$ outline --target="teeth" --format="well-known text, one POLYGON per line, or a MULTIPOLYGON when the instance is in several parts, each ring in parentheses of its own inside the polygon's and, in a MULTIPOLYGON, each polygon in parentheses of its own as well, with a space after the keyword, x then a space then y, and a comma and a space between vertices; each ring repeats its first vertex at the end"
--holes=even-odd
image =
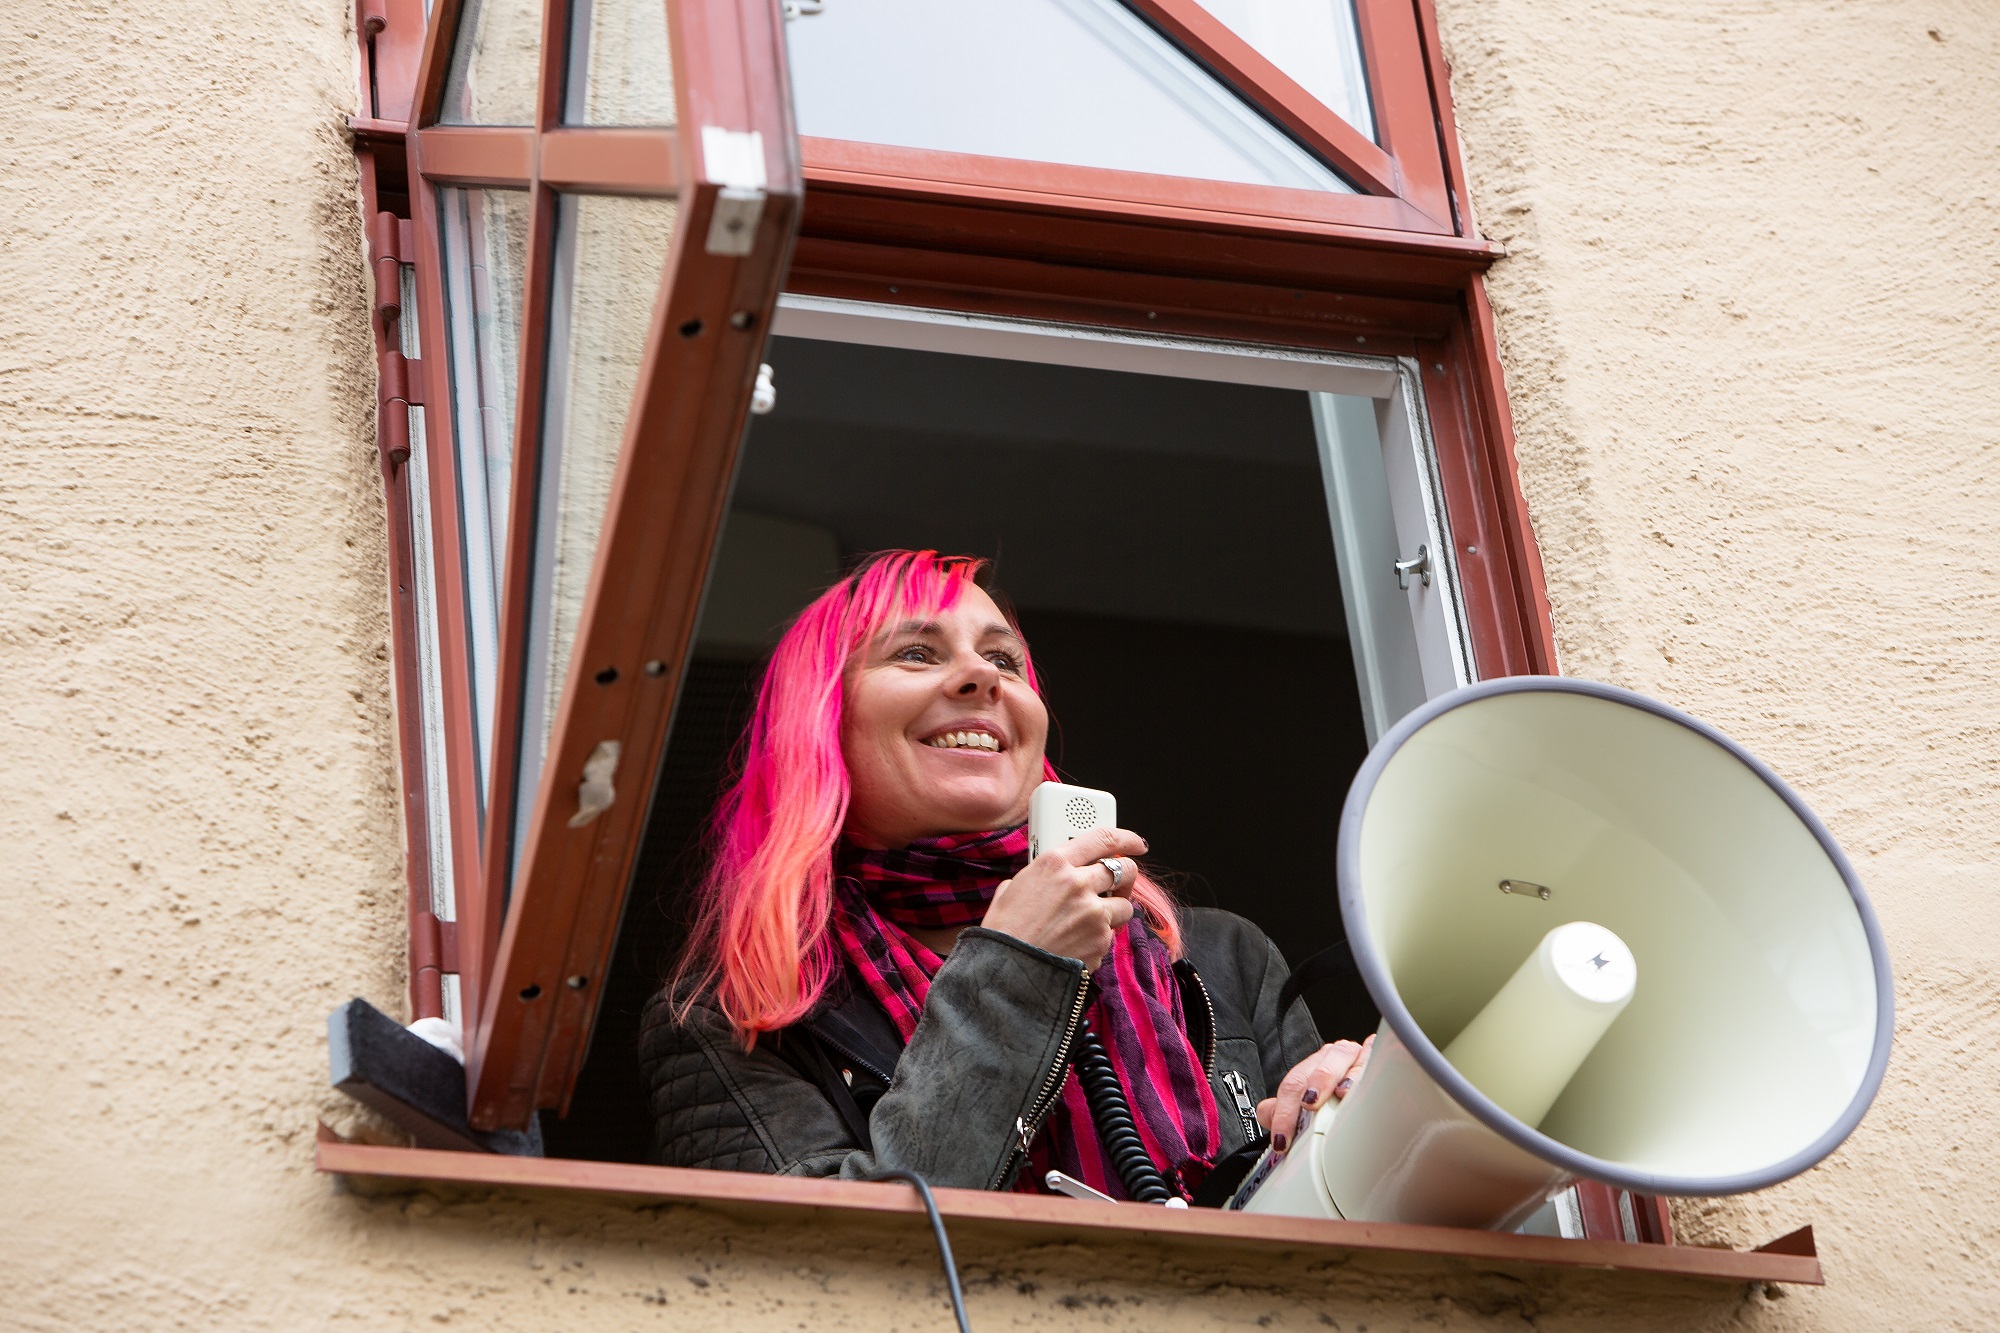
POLYGON ((937 748, 973 748, 996 752, 1001 748, 998 738, 988 733, 972 731, 963 731, 943 734, 932 739, 927 743, 937 748))

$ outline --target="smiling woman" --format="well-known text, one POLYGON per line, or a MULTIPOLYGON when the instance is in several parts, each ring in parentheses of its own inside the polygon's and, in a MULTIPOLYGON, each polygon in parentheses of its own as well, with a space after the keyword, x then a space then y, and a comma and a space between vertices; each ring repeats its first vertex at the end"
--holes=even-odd
POLYGON ((986 592, 975 585, 962 588, 953 603, 928 620, 904 622, 862 649, 861 659, 852 669, 841 739, 853 788, 848 819, 849 835, 869 845, 894 848, 934 833, 1001 827, 1025 822, 1029 792, 1043 777, 1040 761, 1048 730, 1048 711, 1026 679, 1026 645, 986 592))
POLYGON ((1055 1171, 1113 1197, 1129 1197, 1133 1140, 1158 1177, 1155 1199, 1217 1203, 1264 1135, 1244 1109, 1271 1090, 1260 1116, 1280 1151, 1303 1110, 1334 1094, 1362 1050, 1350 1042, 1323 1047, 1303 1007, 1280 1012, 1283 957, 1248 921, 1213 909, 1181 909, 1136 866, 1148 843, 1129 829, 1100 829, 1030 860, 1024 826, 1033 789, 1053 775, 1044 754, 1050 722, 1019 627, 975 581, 983 561, 895 550, 870 556, 802 611, 773 651, 740 752, 739 772, 718 806, 696 928, 674 981, 650 1006, 641 1040, 655 1120, 655 1155, 666 1164, 851 1178, 914 1169, 940 1185, 1039 1191, 1055 1171), (1223 1047, 1250 1055, 1249 1068, 1219 1068, 1223 1047))

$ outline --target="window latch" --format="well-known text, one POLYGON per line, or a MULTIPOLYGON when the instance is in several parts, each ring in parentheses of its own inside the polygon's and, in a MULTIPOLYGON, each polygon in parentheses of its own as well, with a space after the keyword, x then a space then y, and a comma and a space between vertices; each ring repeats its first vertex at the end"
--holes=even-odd
POLYGON ((1412 558, 1395 561, 1393 566, 1399 589, 1408 591, 1410 575, 1420 576, 1422 586, 1429 587, 1432 582, 1431 558, 1426 545, 1419 545, 1416 555, 1412 558))

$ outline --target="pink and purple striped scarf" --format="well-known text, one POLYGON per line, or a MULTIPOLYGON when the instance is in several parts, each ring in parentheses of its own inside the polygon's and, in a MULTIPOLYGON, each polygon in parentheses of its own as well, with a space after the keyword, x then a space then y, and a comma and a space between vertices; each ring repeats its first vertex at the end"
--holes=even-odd
MULTIPOLYGON (((840 845, 833 929, 839 947, 866 989, 888 1014, 906 1043, 914 1032, 932 981, 943 959, 910 934, 908 928, 945 928, 978 924, 1000 884, 1027 865, 1026 827, 1018 827, 920 840, 905 849, 883 851, 840 845)), ((1137 916, 1093 977, 1087 1014, 1124 1088, 1145 1149, 1172 1187, 1190 1195, 1211 1166, 1220 1136, 1217 1112, 1199 1054, 1191 1046, 1169 950, 1137 916)), ((1126 1195, 1097 1135, 1079 1079, 1068 1072, 1056 1104, 1036 1137, 1016 1189, 1043 1193, 1047 1170, 1060 1170, 1117 1199, 1126 1195)))

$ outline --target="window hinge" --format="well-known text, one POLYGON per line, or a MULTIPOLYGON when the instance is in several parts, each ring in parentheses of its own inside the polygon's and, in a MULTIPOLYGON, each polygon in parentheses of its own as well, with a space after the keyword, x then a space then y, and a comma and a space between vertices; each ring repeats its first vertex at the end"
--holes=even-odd
POLYGON ((457 974, 459 969, 456 922, 442 919, 429 912, 419 911, 412 916, 410 950, 412 972, 419 972, 428 968, 444 974, 457 974))
POLYGON ((422 362, 405 357, 400 351, 390 350, 380 354, 378 375, 378 400, 379 412, 378 445, 386 466, 397 468, 408 460, 411 444, 409 408, 422 405, 421 391, 412 387, 421 384, 422 362))
POLYGON ((390 211, 376 213, 369 230, 370 263, 375 285, 374 312, 386 334, 401 315, 401 266, 403 262, 403 221, 390 211))
POLYGON ((421 382, 421 362, 408 359, 397 347, 400 340, 404 257, 409 249, 409 225, 393 213, 381 210, 375 214, 369 227, 369 252, 374 281, 374 313, 381 333, 381 342, 387 346, 378 359, 378 447, 386 470, 394 470, 408 460, 411 446, 409 408, 422 405, 421 382))

